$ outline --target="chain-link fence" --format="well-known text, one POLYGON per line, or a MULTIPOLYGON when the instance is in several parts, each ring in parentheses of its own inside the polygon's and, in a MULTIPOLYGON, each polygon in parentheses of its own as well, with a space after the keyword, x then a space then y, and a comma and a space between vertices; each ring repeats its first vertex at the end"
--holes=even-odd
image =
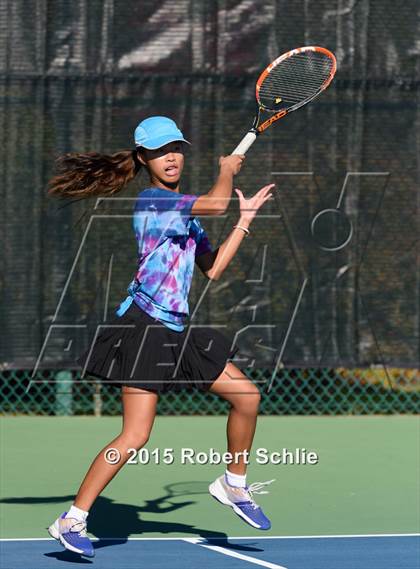
MULTIPOLYGON (((262 395, 260 413, 268 415, 313 414, 375 414, 420 413, 419 371, 397 368, 386 369, 381 368, 361 369, 330 368, 291 369, 283 368, 273 380, 271 370, 244 371, 255 384, 260 386, 262 395), (271 389, 265 389, 271 383, 271 389)), ((52 371, 42 370, 32 377, 30 372, 21 370, 5 370, 0 375, 0 412, 7 414, 72 415, 88 414, 95 415, 118 415, 121 411, 120 388, 96 382, 78 381, 80 373, 73 370, 52 371)), ((158 413, 165 415, 215 415, 227 413, 229 404, 213 394, 196 391, 161 394, 158 405, 158 413)))

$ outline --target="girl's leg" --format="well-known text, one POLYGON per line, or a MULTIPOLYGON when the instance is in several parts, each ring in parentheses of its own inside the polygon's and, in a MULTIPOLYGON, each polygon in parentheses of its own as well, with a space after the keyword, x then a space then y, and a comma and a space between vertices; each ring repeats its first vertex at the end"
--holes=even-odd
MULTIPOLYGON (((232 406, 229 415, 227 423, 227 432, 228 450, 234 457, 237 452, 250 451, 255 431, 260 399, 260 393, 258 389, 232 362, 228 362, 223 372, 211 386, 210 391, 230 402, 232 406)), ((246 464, 242 455, 238 460, 231 463, 228 467, 229 472, 243 476, 246 472, 246 464)))
POLYGON ((139 449, 147 443, 155 418, 158 395, 152 392, 132 387, 122 386, 123 424, 121 433, 104 447, 98 454, 91 465, 81 485, 74 503, 77 508, 88 511, 97 497, 122 467, 131 455, 127 454, 127 449, 132 448, 139 449), (109 464, 105 459, 104 454, 108 448, 118 449, 121 457, 117 464, 109 464))
POLYGON ((246 471, 247 465, 242 454, 236 454, 250 451, 255 431, 260 399, 260 394, 258 389, 232 362, 228 362, 223 372, 212 385, 210 390, 230 402, 232 406, 228 417, 227 428, 228 450, 234 457, 233 463, 229 464, 224 475, 217 478, 209 487, 210 494, 223 504, 232 508, 234 512, 252 527, 263 530, 271 529, 271 522, 255 502, 252 496, 253 491, 258 493, 258 488, 246 485, 246 471))

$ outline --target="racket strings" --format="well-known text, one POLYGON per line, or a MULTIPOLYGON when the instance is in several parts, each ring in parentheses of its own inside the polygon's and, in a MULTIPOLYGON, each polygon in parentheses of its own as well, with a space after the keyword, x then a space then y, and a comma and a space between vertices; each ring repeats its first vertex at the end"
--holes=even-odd
POLYGON ((273 104, 273 98, 281 97, 281 99, 290 98, 297 101, 304 100, 318 92, 328 79, 329 75, 322 77, 318 76, 315 80, 310 81, 309 79, 304 80, 299 78, 293 73, 282 77, 276 80, 271 80, 261 87, 259 92, 259 96, 264 105, 263 97, 268 97, 273 104))
MULTIPOLYGON (((330 77, 331 67, 325 65, 322 67, 316 67, 305 65, 298 63, 294 63, 282 66, 282 68, 276 69, 271 73, 271 81, 276 82, 280 80, 284 82, 284 79, 289 79, 293 77, 295 82, 308 86, 312 83, 317 84, 322 83, 330 77)), ((270 80, 270 74, 267 79, 270 80)))
MULTIPOLYGON (((285 88, 282 82, 273 82, 269 88, 264 89, 262 94, 260 89, 260 95, 266 96, 267 95, 272 97, 279 96, 281 90, 281 96, 284 100, 288 95, 299 100, 303 97, 309 96, 314 93, 315 86, 310 86, 310 89, 305 83, 301 83, 295 82, 294 86, 290 88, 285 88), (297 92, 297 87, 299 88, 299 92, 297 92)), ((319 84, 316 84, 316 89, 319 89, 319 84)))
POLYGON ((331 57, 321 52, 315 51, 305 51, 307 52, 297 53, 283 60, 281 64, 292 61, 294 62, 303 61, 307 62, 310 61, 313 65, 319 64, 324 65, 327 60, 332 63, 331 57))
POLYGON ((304 67, 305 71, 312 70, 318 73, 326 72, 328 76, 333 66, 333 60, 328 56, 314 52, 310 52, 305 54, 296 54, 282 61, 273 71, 278 73, 279 70, 290 68, 296 69, 304 67))
POLYGON ((331 72, 333 68, 333 60, 329 57, 321 53, 315 52, 308 52, 306 53, 296 54, 284 60, 268 74, 259 89, 259 99, 262 105, 267 108, 273 110, 277 110, 280 102, 283 108, 285 107, 284 103, 298 104, 315 96, 327 82, 331 76, 331 72))
POLYGON ((290 66, 287 68, 279 69, 277 73, 273 72, 268 76, 261 87, 260 92, 271 94, 276 93, 279 89, 283 89, 285 93, 294 94, 300 98, 320 88, 328 79, 330 75, 330 69, 322 70, 315 70, 304 68, 300 69, 295 66, 290 66))

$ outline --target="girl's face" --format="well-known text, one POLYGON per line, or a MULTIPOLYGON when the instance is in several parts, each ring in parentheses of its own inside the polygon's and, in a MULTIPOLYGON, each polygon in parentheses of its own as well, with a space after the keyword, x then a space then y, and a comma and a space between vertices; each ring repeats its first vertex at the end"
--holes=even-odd
POLYGON ((138 154, 139 160, 148 170, 150 177, 151 183, 156 186, 166 189, 179 190, 179 183, 184 164, 184 155, 185 143, 178 141, 174 141, 154 150, 143 149, 138 154))

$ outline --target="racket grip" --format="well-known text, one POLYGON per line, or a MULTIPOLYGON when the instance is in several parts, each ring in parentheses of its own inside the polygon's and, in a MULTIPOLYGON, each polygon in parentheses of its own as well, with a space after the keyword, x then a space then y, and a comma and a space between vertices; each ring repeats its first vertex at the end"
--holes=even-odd
POLYGON ((239 144, 231 154, 240 154, 244 155, 250 147, 254 142, 257 136, 255 132, 251 131, 249 131, 244 137, 239 144))

